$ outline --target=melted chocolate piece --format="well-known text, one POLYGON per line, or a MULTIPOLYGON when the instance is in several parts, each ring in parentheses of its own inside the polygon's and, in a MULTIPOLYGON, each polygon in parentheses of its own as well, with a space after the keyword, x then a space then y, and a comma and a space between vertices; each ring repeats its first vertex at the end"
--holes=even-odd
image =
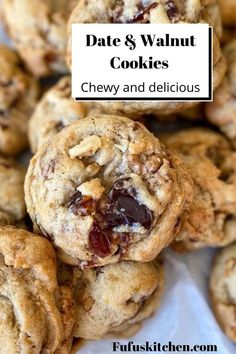
POLYGON ((68 204, 68 206, 69 210, 73 212, 74 213, 76 212, 77 214, 77 208, 83 198, 82 194, 80 194, 82 193, 78 191, 74 193, 71 198, 68 204), (73 209, 76 208, 76 210, 73 209))
POLYGON ((110 193, 108 206, 106 212, 106 217, 108 224, 108 229, 111 230, 115 227, 122 225, 132 226, 135 224, 140 224, 147 229, 150 229, 153 221, 153 213, 145 205, 139 204, 135 197, 137 192, 132 188, 127 188, 124 183, 128 181, 125 179, 115 182, 110 193))
POLYGON ((97 202, 90 197, 84 196, 78 191, 75 192, 70 199, 67 206, 69 210, 76 215, 85 216, 90 215, 94 215, 94 221, 89 234, 89 248, 92 253, 99 257, 103 258, 110 255, 110 243, 117 244, 118 249, 117 254, 121 254, 125 252, 125 249, 131 241, 131 237, 129 233, 112 233, 112 228, 122 225, 127 225, 132 226, 135 224, 140 224, 147 229, 150 229, 153 221, 153 213, 145 205, 139 204, 136 198, 137 193, 130 183, 130 178, 124 178, 115 182, 111 190, 107 199, 107 205, 105 210, 103 210, 98 206, 97 202))
POLYGON ((70 211, 76 215, 85 216, 94 214, 96 211, 96 205, 97 205, 96 201, 91 198, 92 197, 84 196, 80 193, 82 192, 76 191, 72 196, 68 204, 69 211, 70 211))
POLYGON ((89 247, 92 252, 99 257, 103 258, 109 255, 110 255, 110 245, 109 234, 101 229, 96 220, 93 224, 92 228, 89 235, 89 247))

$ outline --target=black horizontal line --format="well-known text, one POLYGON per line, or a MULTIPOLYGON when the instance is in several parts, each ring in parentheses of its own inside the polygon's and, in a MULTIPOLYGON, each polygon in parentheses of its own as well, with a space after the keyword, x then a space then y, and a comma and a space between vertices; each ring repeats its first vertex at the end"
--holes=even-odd
POLYGON ((212 97, 207 96, 209 97, 191 98, 187 97, 187 98, 182 97, 172 98, 171 97, 167 98, 166 97, 162 98, 154 98, 140 97, 136 98, 134 97, 130 98, 126 97, 115 97, 117 98, 105 97, 100 98, 96 97, 88 97, 90 98, 78 97, 74 98, 76 102, 77 101, 121 101, 119 100, 126 101, 169 101, 173 102, 178 101, 211 101, 212 99, 212 97))

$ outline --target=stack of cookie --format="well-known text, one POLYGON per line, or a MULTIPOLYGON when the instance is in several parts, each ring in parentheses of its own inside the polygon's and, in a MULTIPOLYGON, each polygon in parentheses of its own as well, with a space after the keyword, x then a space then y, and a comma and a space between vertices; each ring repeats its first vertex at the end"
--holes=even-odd
POLYGON ((236 85, 236 45, 234 0, 221 1, 211 0, 157 0, 153 1, 129 0, 66 0, 54 1, 2 0, 2 17, 6 30, 16 50, 0 45, 0 178, 2 182, 0 192, 0 307, 0 342, 3 353, 71 353, 73 338, 98 339, 109 334, 130 336, 139 329, 142 321, 152 315, 158 306, 164 288, 164 274, 161 253, 169 245, 178 252, 191 251, 206 247, 225 247, 216 259, 211 279, 211 299, 216 316, 226 334, 236 343, 236 284, 236 197, 236 111, 235 107, 236 85), (70 23, 131 23, 135 17, 141 23, 194 23, 207 22, 214 26, 214 78, 215 100, 210 104, 154 102, 104 102, 91 104, 75 103, 71 97, 70 59, 70 23), (160 134, 158 139, 142 123, 160 120, 165 128, 174 119, 178 132, 160 134), (42 95, 38 79, 57 74, 66 74, 42 95), (33 155, 26 172, 15 159, 30 146, 33 155), (188 120, 191 129, 181 129, 183 120, 188 120))

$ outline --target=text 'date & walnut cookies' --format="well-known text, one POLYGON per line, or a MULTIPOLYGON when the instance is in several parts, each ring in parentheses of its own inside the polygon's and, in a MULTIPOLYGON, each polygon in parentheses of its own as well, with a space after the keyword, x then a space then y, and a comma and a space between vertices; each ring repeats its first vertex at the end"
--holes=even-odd
POLYGON ((236 343, 236 321, 235 321, 236 303, 236 243, 220 251, 215 258, 211 275, 210 282, 210 296, 213 310, 218 321, 222 329, 229 338, 236 343))
MULTIPOLYGON (((145 23, 159 24, 180 23, 198 23, 207 22, 214 26, 215 31, 213 40, 214 88, 216 88, 221 82, 225 73, 226 66, 225 61, 220 48, 218 36, 221 36, 221 26, 218 6, 215 0, 206 1, 202 0, 191 1, 177 0, 166 1, 166 0, 143 1, 137 0, 125 0, 121 1, 109 0, 80 0, 72 13, 68 26, 69 33, 70 32, 72 23, 145 23)), ((193 102, 165 102, 147 101, 143 102, 121 101, 102 101, 97 104, 103 108, 108 113, 125 115, 133 118, 145 114, 168 114, 180 111, 196 104, 193 102)), ((71 63, 71 43, 69 34, 68 39, 69 40, 67 57, 68 65, 71 63)))
POLYGON ((59 288, 57 283, 56 266, 56 259, 54 251, 50 244, 46 239, 32 234, 24 230, 19 230, 13 227, 0 227, 0 295, 0 353, 16 353, 29 354, 48 353, 69 354, 72 341, 72 331, 74 323, 74 307, 70 289, 64 286, 59 288))
POLYGON ((231 243, 236 240, 236 235, 235 231, 236 223, 236 153, 231 148, 227 140, 220 134, 210 130, 201 128, 193 128, 180 131, 166 137, 164 141, 172 152, 176 153, 182 161, 193 180, 194 184, 194 195, 192 201, 186 210, 181 229, 176 238, 174 245, 177 250, 190 250, 210 246, 221 247, 231 243))
POLYGON ((142 124, 123 117, 113 116, 91 116, 78 121, 65 128, 47 143, 42 146, 31 161, 25 184, 26 202, 28 211, 35 225, 43 234, 51 239, 65 262, 85 267, 113 263, 121 259, 141 261, 151 261, 173 239, 186 199, 191 197, 191 180, 182 167, 179 160, 170 155, 160 143, 142 124))
POLYGON ((74 336, 92 340, 101 338, 109 333, 120 336, 130 336, 140 329, 142 321, 150 316, 154 313, 160 302, 164 287, 164 275, 162 263, 159 259, 152 262, 143 263, 139 262, 124 261, 102 267, 82 271, 75 267, 73 276, 75 286, 76 318, 74 332, 74 336))

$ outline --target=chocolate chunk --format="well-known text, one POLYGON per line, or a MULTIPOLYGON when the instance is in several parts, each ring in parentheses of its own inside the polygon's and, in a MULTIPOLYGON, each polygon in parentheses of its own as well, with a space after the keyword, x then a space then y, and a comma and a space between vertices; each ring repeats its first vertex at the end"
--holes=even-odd
POLYGON ((139 203, 136 199, 136 191, 131 187, 126 186, 127 179, 122 179, 115 182, 110 193, 108 206, 106 212, 106 217, 108 224, 109 230, 121 225, 125 225, 132 226, 135 224, 140 224, 147 229, 150 229, 153 221, 153 213, 144 205, 139 203))
POLYGON ((97 204, 95 200, 88 196, 84 196, 80 193, 82 192, 76 191, 72 196, 68 204, 69 211, 70 211, 76 215, 85 216, 89 215, 93 215, 96 211, 96 206, 97 204))

